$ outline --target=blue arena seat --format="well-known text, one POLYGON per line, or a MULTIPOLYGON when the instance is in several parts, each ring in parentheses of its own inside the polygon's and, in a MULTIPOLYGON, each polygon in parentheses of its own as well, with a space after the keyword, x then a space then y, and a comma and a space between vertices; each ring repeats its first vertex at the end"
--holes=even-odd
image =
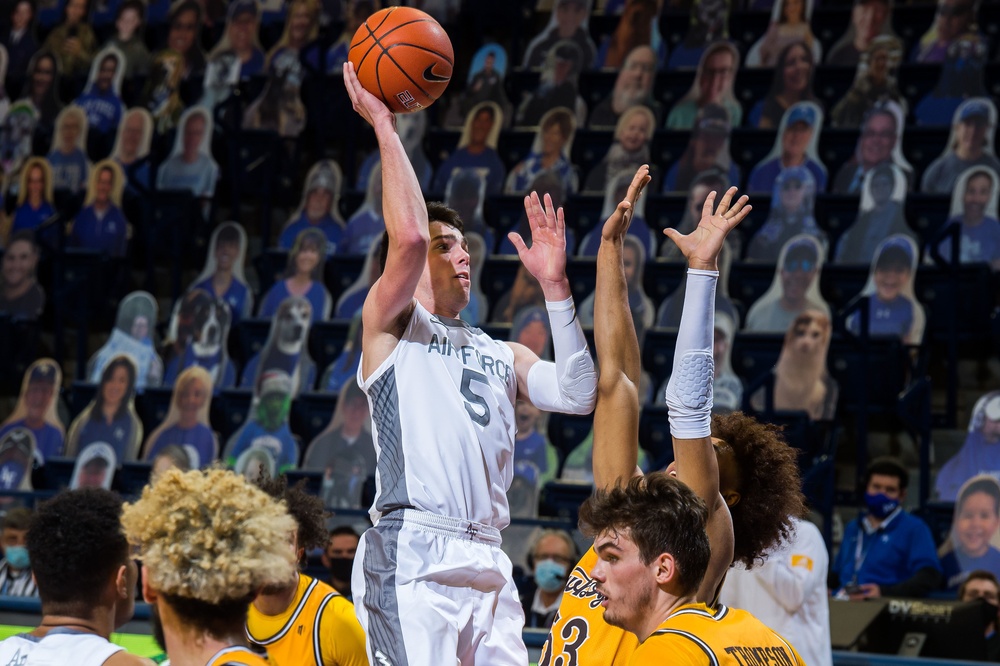
POLYGON ((313 439, 329 425, 336 406, 338 395, 327 393, 308 392, 301 394, 292 401, 291 418, 291 430, 302 438, 302 454, 313 439))
POLYGON ((641 351, 642 366, 651 376, 653 387, 659 387, 671 375, 674 351, 676 346, 677 329, 651 328, 646 332, 641 351))
POLYGON ((317 322, 311 326, 309 334, 308 348, 313 361, 316 365, 318 374, 322 375, 324 369, 340 355, 348 339, 351 324, 351 320, 345 319, 336 319, 317 322))
POLYGON ((560 457, 563 459, 585 439, 592 429, 593 425, 593 414, 580 416, 567 414, 551 413, 548 418, 548 428, 547 432, 549 440, 560 452, 560 457))

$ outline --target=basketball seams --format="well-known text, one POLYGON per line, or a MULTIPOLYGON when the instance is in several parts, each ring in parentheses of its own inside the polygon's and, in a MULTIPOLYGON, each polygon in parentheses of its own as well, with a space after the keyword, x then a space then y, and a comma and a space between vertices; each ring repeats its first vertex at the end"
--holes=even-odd
MULTIPOLYGON (((368 34, 350 45, 349 54, 357 49, 359 51, 357 59, 352 58, 357 64, 356 70, 363 84, 367 78, 370 86, 373 82, 380 97, 391 109, 398 106, 396 99, 406 88, 405 80, 416 89, 416 93, 426 98, 425 106, 436 100, 440 92, 436 95, 429 93, 419 79, 418 71, 410 72, 412 63, 408 62, 405 54, 397 52, 395 56, 389 52, 396 46, 405 46, 417 50, 415 57, 421 58, 418 53, 433 55, 436 62, 429 66, 433 67, 439 61, 454 69, 454 55, 449 57, 435 48, 445 46, 451 47, 450 40, 437 21, 425 15, 405 20, 378 34, 393 12, 400 8, 392 7, 383 15, 377 26, 371 27, 367 20, 362 24, 368 34), (411 27, 420 23, 429 23, 441 30, 428 40, 431 44, 418 44, 407 42, 392 43, 387 46, 383 43, 396 31, 401 28, 411 27), (387 58, 399 73, 386 71, 384 76, 379 76, 384 64, 383 58, 387 58), (373 62, 366 64, 371 53, 377 46, 380 51, 373 62), (393 92, 387 97, 386 86, 393 90, 401 87, 401 91, 393 92), (361 75, 363 71, 367 72, 370 68, 374 68, 365 76, 361 75)), ((448 82, 428 81, 432 88, 438 88, 443 91, 442 83, 446 86, 448 82)), ((422 28, 417 27, 415 31, 424 32, 422 28)))

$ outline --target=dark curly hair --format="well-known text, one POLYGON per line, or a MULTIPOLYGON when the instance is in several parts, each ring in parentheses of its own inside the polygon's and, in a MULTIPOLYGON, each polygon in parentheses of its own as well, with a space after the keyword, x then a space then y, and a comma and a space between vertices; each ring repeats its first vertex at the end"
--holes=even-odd
POLYGON ((27 533, 27 546, 44 613, 61 612, 75 617, 88 613, 120 566, 126 564, 129 556, 128 544, 121 525, 122 501, 118 494, 102 489, 82 489, 62 492, 39 506, 27 533))
POLYGON ((283 501, 288 512, 296 522, 298 527, 297 534, 298 547, 308 550, 325 547, 328 540, 328 531, 326 527, 326 513, 321 499, 304 491, 306 480, 302 480, 292 487, 288 486, 287 478, 284 474, 272 479, 263 470, 255 483, 258 487, 273 498, 283 501))
POLYGON ((738 490, 741 498, 731 509, 735 541, 734 548, 734 562, 741 562, 748 568, 763 561, 763 556, 776 545, 789 539, 793 530, 792 518, 806 516, 806 508, 797 461, 797 451, 786 443, 780 435, 781 427, 760 422, 741 412, 712 416, 711 432, 713 436, 723 441, 734 457, 739 471, 738 490))
POLYGON ((579 511, 579 523, 582 532, 589 537, 596 537, 607 532, 627 532, 628 538, 636 544, 642 564, 651 564, 661 553, 670 553, 677 563, 678 581, 683 587, 684 594, 694 592, 703 581, 710 559, 710 545, 705 529, 708 512, 705 503, 687 486, 663 472, 655 472, 642 476, 633 477, 625 486, 617 486, 607 490, 598 490, 583 503, 579 511))

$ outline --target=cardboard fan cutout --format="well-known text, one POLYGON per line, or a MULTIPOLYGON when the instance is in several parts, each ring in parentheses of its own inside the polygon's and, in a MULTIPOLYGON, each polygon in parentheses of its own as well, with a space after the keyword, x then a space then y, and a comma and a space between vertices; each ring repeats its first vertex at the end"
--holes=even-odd
POLYGON ((639 45, 630 51, 617 75, 613 89, 607 97, 592 109, 588 118, 588 127, 594 129, 615 127, 622 114, 635 105, 645 106, 652 111, 656 119, 656 127, 663 121, 663 107, 654 97, 654 88, 657 66, 656 54, 649 45, 639 45))
POLYGON ((528 44, 522 66, 526 68, 535 68, 542 67, 548 54, 561 42, 567 41, 575 45, 579 52, 582 69, 590 69, 593 65, 596 53, 596 46, 590 36, 588 20, 592 5, 591 0, 554 0, 550 20, 546 27, 528 44))
POLYGON ((137 460, 143 436, 143 427, 134 407, 135 385, 137 373, 135 363, 129 356, 121 355, 112 359, 103 370, 93 401, 72 421, 66 441, 66 456, 76 457, 92 444, 100 443, 110 446, 117 464, 137 460))
POLYGON ((130 356, 136 364, 137 369, 136 390, 141 393, 147 386, 157 386, 161 383, 163 375, 163 364, 155 348, 153 335, 158 318, 158 307, 155 299, 148 292, 137 291, 128 295, 120 302, 115 325, 107 341, 89 361, 87 374, 91 383, 98 383, 106 367, 117 355, 124 354, 130 356))
POLYGON ((817 62, 812 53, 803 43, 794 43, 785 47, 779 54, 775 65, 771 88, 763 99, 752 106, 748 120, 749 126, 764 129, 777 127, 783 116, 791 106, 803 102, 812 102, 818 106, 820 101, 813 92, 813 83, 817 62))
POLYGON ((710 43, 729 39, 728 23, 732 0, 693 0, 690 7, 689 28, 682 41, 673 48, 668 63, 668 70, 697 67, 710 43))
POLYGON ((733 86, 736 72, 740 69, 740 55, 735 46, 727 41, 717 41, 707 47, 697 64, 697 70, 693 84, 688 93, 671 109, 666 122, 667 129, 690 129, 695 126, 700 113, 709 105, 718 105, 724 107, 731 127, 738 127, 742 121, 742 108, 735 96, 733 86))
POLYGON ((300 90, 304 74, 304 70, 297 53, 286 51, 273 58, 267 71, 268 77, 260 96, 250 104, 244 113, 243 120, 244 128, 249 129, 274 131, 283 138, 295 138, 303 131, 306 121, 306 109, 300 98, 300 90))
POLYGON ((291 249, 298 235, 309 228, 319 228, 327 238, 326 253, 329 257, 336 253, 344 230, 345 224, 339 213, 339 202, 342 188, 343 176, 339 165, 334 160, 323 160, 313 165, 308 173, 303 187, 300 205, 290 216, 279 237, 278 246, 283 249, 291 249))
POLYGON ((917 103, 914 109, 914 115, 919 125, 945 125, 950 122, 954 112, 964 99, 975 97, 988 97, 989 93, 985 81, 985 71, 988 59, 989 43, 984 36, 974 33, 966 33, 949 45, 947 55, 941 67, 941 74, 935 88, 917 103))
MULTIPOLYGON (((52 172, 48 161, 42 157, 29 157, 19 175, 20 183, 17 196, 17 205, 13 217, 12 232, 27 230, 34 232, 55 216, 52 172)), ((54 225, 36 236, 38 240, 55 247, 58 240, 55 232, 56 228, 54 225)))
POLYGON ((176 127, 185 106, 180 96, 180 88, 184 75, 185 60, 182 55, 170 49, 165 49, 154 57, 141 103, 150 113, 155 123, 156 133, 164 134, 176 127))
POLYGON ((181 118, 171 156, 161 165, 157 174, 157 189, 187 190, 197 197, 207 199, 213 196, 219 175, 219 168, 211 153, 212 120, 210 112, 205 107, 195 107, 186 111, 181 118))
POLYGON ((663 185, 663 193, 686 192, 697 175, 709 169, 719 169, 726 173, 730 183, 741 183, 741 171, 732 158, 730 151, 730 118, 724 107, 714 104, 710 104, 699 111, 687 147, 679 160, 673 164, 666 174, 663 185))
POLYGON ((494 230, 487 225, 483 210, 486 198, 486 184, 480 173, 471 169, 467 169, 454 172, 446 187, 444 200, 445 205, 457 212, 463 223, 466 236, 470 233, 479 233, 492 250, 495 239, 494 230))
POLYGON ((450 128, 460 128, 471 109, 482 102, 489 101, 499 105, 508 124, 513 117, 513 107, 504 88, 504 81, 508 68, 508 56, 506 51, 500 44, 490 43, 479 48, 472 57, 465 89, 461 94, 451 98, 444 120, 444 126, 450 128))
POLYGON ((884 163, 869 171, 864 178, 858 217, 839 240, 834 262, 844 264, 865 264, 870 263, 880 242, 890 235, 899 234, 914 237, 913 233, 906 223, 904 212, 907 183, 905 175, 901 169, 890 163, 884 163))
POLYGON ((332 308, 332 298, 323 283, 327 241, 323 232, 315 228, 310 228, 300 233, 289 253, 284 278, 273 285, 264 297, 258 313, 258 317, 271 317, 277 313, 282 302, 291 297, 305 298, 311 306, 310 313, 312 322, 329 319, 332 308))
MULTIPOLYGON (((644 264, 645 257, 656 256, 656 237, 646 221, 645 204, 646 198, 640 197, 632 208, 628 232, 628 236, 638 242, 642 248, 644 264)), ((605 188, 601 214, 603 220, 611 216, 618 205, 625 198, 633 176, 628 171, 618 169, 611 175, 605 188)), ((577 251, 577 257, 596 257, 600 246, 602 225, 597 225, 582 238, 577 251)))
POLYGON ((351 320, 346 341, 339 355, 327 366, 322 375, 318 389, 323 392, 338 394, 346 384, 357 382, 357 374, 361 358, 363 330, 361 314, 357 313, 351 320))
POLYGON ((537 126, 545 114, 554 108, 563 107, 573 110, 578 125, 584 125, 587 113, 587 106, 579 92, 579 82, 580 74, 585 68, 582 64, 580 48, 572 41, 564 40, 554 45, 547 54, 538 86, 534 91, 525 95, 517 110, 515 124, 519 126, 537 126))
POLYGON ((249 316, 253 310, 253 294, 248 285, 244 272, 244 267, 247 244, 246 233, 238 223, 229 221, 223 223, 216 228, 212 235, 204 267, 189 289, 200 289, 217 299, 223 300, 229 308, 233 323, 249 316))
POLYGON ((62 110, 56 120, 55 135, 52 142, 52 148, 46 157, 52 169, 54 189, 68 191, 75 194, 83 191, 87 185, 90 167, 90 162, 86 152, 88 125, 86 115, 80 107, 71 105, 62 110))
POLYGON ((845 34, 836 42, 827 55, 825 64, 840 66, 856 66, 860 62, 862 54, 866 52, 874 39, 881 35, 896 36, 892 27, 892 16, 893 0, 854 0, 851 16, 851 22, 845 34))
POLYGON ((0 490, 23 491, 32 491, 31 476, 31 471, 35 454, 35 440, 34 435, 30 429, 23 427, 17 427, 8 430, 0 435, 0 490))
MULTIPOLYGON (((654 304, 645 292, 643 284, 643 274, 647 255, 641 241, 630 233, 625 236, 623 246, 624 268, 627 281, 627 290, 629 306, 633 321, 634 328, 641 347, 645 332, 654 324, 656 312, 654 304)), ((579 319, 584 326, 593 326, 596 291, 590 294, 581 304, 578 310, 579 319)))
MULTIPOLYGON (((632 106, 620 115, 614 133, 614 141, 605 155, 588 173, 583 189, 588 192, 606 192, 609 185, 621 174, 627 173, 631 176, 640 165, 651 163, 651 143, 656 127, 655 115, 645 105, 632 106)), ((655 165, 651 165, 652 178, 657 180, 658 174, 655 165)), ((651 187, 655 188, 657 183, 651 182, 651 187)))
POLYGON ((102 488, 106 490, 110 490, 117 465, 117 457, 113 448, 110 444, 103 442, 95 442, 86 446, 81 452, 77 459, 70 482, 70 489, 93 488, 102 488))
POLYGON ((868 111, 878 103, 894 101, 906 110, 907 102, 898 88, 898 69, 903 57, 903 44, 896 36, 877 36, 871 43, 858 65, 854 82, 847 94, 833 109, 831 115, 832 127, 858 128, 868 111))
POLYGON ((774 67, 778 61, 779 54, 791 44, 801 43, 811 52, 814 62, 820 62, 822 54, 822 45, 812 32, 810 25, 813 7, 813 0, 775 0, 772 7, 771 20, 766 33, 751 48, 747 55, 746 67, 774 67))
POLYGON ((827 169, 818 156, 819 137, 823 124, 823 112, 816 103, 806 101, 796 103, 783 113, 780 120, 776 140, 771 151, 752 170, 748 180, 747 189, 751 192, 772 192, 775 181, 782 170, 791 167, 806 167, 812 176, 816 192, 825 192, 827 184, 827 169))
POLYGON ((5 313, 14 321, 36 321, 42 314, 45 302, 45 292, 36 278, 40 251, 33 234, 30 230, 22 230, 11 235, 0 263, 0 313, 5 313))
POLYGON ((290 297, 282 301, 273 316, 268 338, 262 350, 250 359, 243 370, 240 386, 253 388, 255 394, 260 395, 260 383, 266 375, 273 371, 280 371, 286 374, 291 382, 290 395, 294 397, 303 391, 310 390, 315 382, 316 367, 309 355, 308 344, 312 308, 306 299, 299 297, 290 297))
POLYGON ((146 3, 142 0, 123 0, 118 6, 115 18, 115 33, 108 41, 108 45, 118 49, 124 56, 123 66, 125 78, 147 77, 151 64, 151 55, 145 44, 146 12, 146 3))
POLYGON ((379 260, 379 256, 381 245, 381 238, 371 245, 366 255, 361 272, 356 280, 347 288, 343 292, 336 303, 335 318, 340 319, 350 319, 360 313, 370 288, 381 275, 381 268, 379 260))
POLYGON ((819 280, 825 253, 818 239, 808 235, 800 235, 792 238, 782 247, 771 286, 750 308, 747 315, 745 330, 749 331, 773 333, 785 333, 790 330, 799 314, 808 309, 818 311, 829 319, 831 310, 819 291, 819 280))
MULTIPOLYGON (((907 235, 894 235, 882 240, 875 252, 868 280, 860 295, 869 297, 868 333, 873 336, 884 335, 899 337, 905 344, 918 345, 922 342, 925 323, 924 309, 914 295, 914 282, 919 254, 915 240, 907 235)), ((847 322, 847 329, 856 334, 861 331, 860 312, 855 312, 847 322)))
POLYGON ((464 127, 456 149, 442 162, 435 173, 432 190, 438 192, 443 192, 449 179, 455 170, 472 168, 482 173, 487 183, 487 194, 500 194, 505 178, 506 168, 496 149, 499 135, 504 122, 504 116, 500 106, 493 102, 486 101, 476 105, 467 114, 464 127))
POLYGON ((527 194, 527 188, 536 175, 544 170, 555 171, 564 180, 566 192, 573 193, 578 189, 577 175, 571 160, 572 145, 576 127, 576 121, 570 109, 560 107, 548 111, 541 119, 529 155, 515 166, 507 177, 505 188, 505 194, 527 194))
POLYGON ((979 29, 977 20, 980 7, 980 0, 937 0, 937 9, 933 22, 927 31, 914 46, 911 56, 912 62, 927 63, 941 63, 947 58, 951 47, 957 40, 970 33, 978 35, 979 29))
MULTIPOLYGON (((993 271, 1000 271, 1000 222, 998 218, 998 191, 1000 187, 1000 178, 995 170, 984 167, 973 167, 963 172, 956 181, 951 202, 951 213, 948 224, 960 226, 959 247, 959 263, 985 262, 989 264, 993 271)), ((952 243, 950 237, 945 237, 938 246, 938 251, 944 260, 950 262, 952 258, 952 243)))
POLYGON ((129 235, 129 224, 122 210, 122 193, 125 183, 125 175, 120 165, 112 159, 105 159, 95 165, 90 172, 87 195, 83 208, 77 215, 74 221, 70 237, 74 245, 98 251, 113 257, 122 257, 126 255, 129 235))
MULTIPOLYGON (((779 359, 774 369, 773 407, 779 411, 805 411, 811 420, 831 420, 835 417, 838 387, 827 371, 827 358, 832 330, 830 319, 824 314, 816 310, 807 309, 797 316, 786 333, 779 359)), ((759 410, 764 408, 762 390, 753 397, 754 408, 759 410)))
POLYGON ((199 366, 192 366, 182 372, 175 383, 169 410, 164 420, 148 438, 144 448, 143 459, 156 464, 157 458, 164 454, 176 456, 171 450, 177 447, 181 450, 190 468, 199 469, 207 466, 218 458, 218 440, 209 423, 209 413, 212 396, 212 386, 211 377, 205 369, 199 366))
POLYGON ((62 456, 64 451, 65 430, 57 414, 57 400, 62 381, 62 371, 53 359, 44 358, 36 361, 29 366, 23 378, 20 396, 14 410, 0 426, 0 441, 10 432, 16 429, 27 429, 33 436, 33 453, 42 465, 47 458, 62 456))
POLYGON ((228 355, 227 346, 231 317, 228 305, 225 301, 214 297, 204 290, 195 288, 188 291, 175 307, 170 323, 168 343, 172 345, 174 357, 167 363, 163 385, 172 386, 181 371, 195 364, 209 371, 215 392, 236 386, 236 369, 228 355))
POLYGON ((0 124, 0 167, 9 182, 19 171, 24 161, 32 155, 32 139, 35 127, 38 121, 38 114, 33 104, 25 100, 20 100, 13 103, 0 124))
POLYGON ((995 478, 1000 478, 1000 411, 1000 391, 996 390, 983 394, 975 403, 967 430, 967 434, 963 445, 959 451, 940 468, 935 483, 935 490, 938 500, 951 503, 956 500, 962 486, 974 476, 985 473, 995 478))
POLYGON ((377 162, 373 167, 369 176, 364 203, 349 217, 338 247, 338 254, 349 255, 365 255, 371 247, 379 242, 385 229, 385 224, 383 215, 382 182, 381 162, 377 162))
POLYGON ((356 381, 347 381, 339 393, 336 407, 329 424, 308 446, 303 461, 302 469, 324 472, 323 497, 325 506, 337 508, 362 508, 362 497, 364 485, 368 477, 375 474, 376 458, 371 432, 371 416, 367 397, 358 386, 356 381))
POLYGON ((867 112, 861 126, 854 154, 837 172, 831 188, 832 192, 842 194, 854 194, 860 192, 866 174, 880 164, 890 162, 896 165, 905 173, 908 183, 913 177, 913 168, 904 156, 902 150, 903 132, 905 128, 905 113, 899 105, 891 101, 885 101, 877 104, 867 112))
POLYGON ((771 263, 775 262, 781 249, 788 240, 797 235, 806 234, 816 238, 826 247, 826 235, 817 225, 814 215, 816 185, 809 168, 800 166, 783 169, 778 175, 774 184, 770 208, 767 220, 751 239, 746 254, 746 261, 771 263))
POLYGON ((263 469, 269 473, 273 470, 281 473, 298 467, 299 447, 297 439, 291 432, 288 419, 295 391, 292 377, 285 370, 267 366, 260 373, 248 416, 244 424, 228 441, 224 457, 227 465, 234 468, 239 473, 258 473, 263 469))
POLYGON ((956 499, 949 540, 941 548, 941 563, 945 589, 954 592, 966 580, 971 572, 985 570, 996 576, 1000 576, 1000 550, 996 547, 1000 539, 1000 482, 991 474, 980 474, 970 478, 961 488, 956 499))
POLYGON ((85 110, 90 130, 102 135, 109 135, 117 129, 124 113, 124 105, 121 98, 121 84, 126 67, 125 55, 113 46, 107 46, 95 56, 90 72, 90 77, 83 93, 73 103, 85 110))
POLYGON ((1000 173, 1000 162, 997 158, 994 151, 995 134, 998 114, 995 104, 989 97, 975 97, 962 102, 955 111, 948 143, 943 153, 929 165, 924 174, 921 183, 921 191, 928 193, 948 193, 952 191, 957 178, 963 171, 974 166, 984 166, 1000 173))

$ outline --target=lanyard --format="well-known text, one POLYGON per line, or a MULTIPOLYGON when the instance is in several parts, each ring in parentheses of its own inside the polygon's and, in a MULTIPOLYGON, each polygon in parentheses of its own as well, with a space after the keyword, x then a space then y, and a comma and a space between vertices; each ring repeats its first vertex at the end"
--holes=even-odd
POLYGON ((871 547, 884 531, 881 526, 870 533, 868 531, 863 524, 861 524, 855 550, 855 565, 852 579, 852 583, 857 584, 859 572, 866 559, 871 547), (866 544, 865 537, 869 537, 866 544))

